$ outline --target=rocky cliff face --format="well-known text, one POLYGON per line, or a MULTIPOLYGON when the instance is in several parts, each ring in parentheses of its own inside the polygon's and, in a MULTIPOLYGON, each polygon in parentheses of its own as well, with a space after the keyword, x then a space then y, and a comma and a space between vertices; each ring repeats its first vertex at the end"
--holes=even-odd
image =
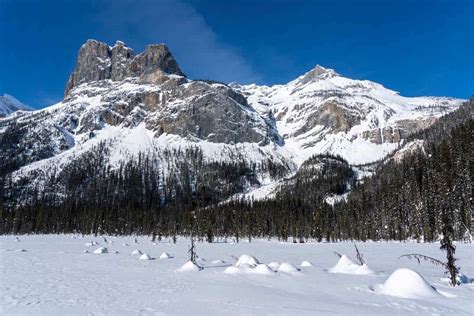
POLYGON ((75 70, 71 75, 67 84, 65 92, 66 97, 69 94, 70 90, 79 85, 85 83, 110 79, 113 81, 119 81, 129 77, 138 77, 142 83, 162 83, 166 74, 172 74, 185 77, 168 48, 162 44, 149 45, 143 53, 136 55, 131 48, 126 47, 124 43, 119 41, 112 47, 109 46, 105 43, 94 40, 88 40, 80 49, 75 70))
MULTIPOLYGON (((164 134, 171 134, 190 139, 232 144, 245 142, 266 144, 279 137, 268 125, 248 104, 246 98, 226 85, 187 80, 166 45, 149 45, 143 53, 137 55, 122 42, 118 42, 112 47, 94 40, 88 40, 80 49, 75 71, 71 74, 66 91, 65 105, 75 105, 79 99, 82 105, 96 103, 96 106, 81 115, 79 125, 69 132, 77 135, 99 129, 105 124, 112 126, 135 127, 142 123, 157 136, 164 134)), ((70 113, 77 116, 79 113, 70 113)))

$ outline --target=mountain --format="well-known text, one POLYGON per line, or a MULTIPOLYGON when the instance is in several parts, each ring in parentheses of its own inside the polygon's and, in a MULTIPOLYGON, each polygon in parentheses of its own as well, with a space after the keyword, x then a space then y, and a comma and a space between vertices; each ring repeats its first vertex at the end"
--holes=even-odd
POLYGON ((34 109, 26 105, 25 105, 12 96, 7 94, 2 95, 4 96, 0 96, 0 117, 6 116, 16 111, 30 111, 34 110, 34 109))
MULTIPOLYGON (((0 176, 12 175, 12 181, 22 188, 39 191, 50 190, 60 197, 66 195, 67 184, 73 172, 97 170, 120 170, 127 163, 143 166, 143 159, 150 159, 156 172, 160 174, 159 187, 171 181, 182 183, 188 181, 196 185, 198 171, 216 175, 216 167, 219 171, 221 188, 219 199, 274 183, 284 178, 295 174, 303 163, 315 154, 337 154, 352 164, 372 163, 397 150, 409 135, 432 124, 439 117, 456 109, 462 100, 450 98, 428 97, 407 98, 376 83, 345 78, 333 70, 318 66, 307 73, 284 85, 269 86, 226 84, 205 80, 190 80, 182 71, 166 45, 149 45, 144 52, 137 54, 122 42, 117 42, 113 47, 95 40, 88 40, 80 49, 75 69, 68 80, 63 101, 44 109, 31 112, 22 112, 0 119, 0 158, 6 162, 0 172, 0 176), (199 163, 192 157, 199 157, 199 163)), ((81 183, 88 183, 81 172, 81 183)))
POLYGON ((232 87, 241 92, 248 98, 249 103, 263 116, 273 121, 276 129, 284 139, 286 146, 294 155, 294 159, 301 163, 313 155, 323 153, 337 154, 354 164, 369 163, 383 158, 388 154, 397 149, 407 136, 430 125, 439 117, 457 108, 462 100, 451 98, 429 97, 410 98, 401 96, 396 92, 388 89, 379 84, 365 80, 355 80, 343 77, 333 70, 318 65, 313 69, 285 85, 265 86, 232 84, 232 87))

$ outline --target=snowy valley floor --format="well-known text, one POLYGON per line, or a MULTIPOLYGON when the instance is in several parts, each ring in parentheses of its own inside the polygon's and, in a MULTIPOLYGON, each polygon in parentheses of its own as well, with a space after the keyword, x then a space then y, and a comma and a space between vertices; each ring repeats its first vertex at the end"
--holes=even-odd
MULTIPOLYGON (((444 254, 439 249, 439 244, 395 243, 357 243, 369 268, 350 270, 368 274, 355 275, 329 272, 344 271, 344 260, 333 270, 339 260, 333 251, 356 258, 353 243, 312 243, 300 244, 260 241, 233 243, 197 243, 197 253, 206 260, 200 262, 204 269, 198 272, 176 272, 187 260, 188 240, 182 239, 175 245, 165 240, 153 244, 149 238, 138 237, 138 243, 134 243, 134 237, 107 237, 107 245, 102 237, 61 235, 19 236, 19 241, 13 236, 0 236, 0 315, 7 315, 385 315, 474 315, 474 283, 463 284, 455 288, 448 287, 442 268, 428 263, 397 259, 401 254, 420 253, 444 260, 444 254), (422 297, 408 299, 384 294, 384 282, 397 268, 407 268, 417 271, 436 289, 423 288, 423 284, 409 284, 408 291, 421 286, 422 297), (255 256, 261 263, 288 262, 277 273, 263 265, 253 269, 244 263, 240 268, 228 268, 236 263, 235 258, 245 254, 255 256), (135 249, 148 254, 153 260, 139 260, 140 254, 130 255, 135 249), (109 253, 93 254, 100 247, 106 247, 109 253), (311 262, 313 266, 300 266, 304 260, 311 262), (159 259, 165 251, 172 258, 159 259), (301 271, 292 271, 291 264, 301 271), (95 241, 98 245, 85 245, 95 241)), ((474 246, 470 244, 458 244, 456 253, 461 272, 474 279, 474 246)), ((404 274, 394 283, 404 283, 404 274)), ((272 263, 273 270, 278 270, 278 264, 272 263)))

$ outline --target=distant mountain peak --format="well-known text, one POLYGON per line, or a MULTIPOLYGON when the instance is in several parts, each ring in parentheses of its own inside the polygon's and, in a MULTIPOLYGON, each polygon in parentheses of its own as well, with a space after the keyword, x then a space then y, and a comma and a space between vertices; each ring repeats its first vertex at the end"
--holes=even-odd
POLYGON ((126 45, 123 41, 117 40, 114 46, 114 47, 117 46, 126 46, 126 45))
POLYGON ((25 111, 29 111, 34 110, 33 108, 24 104, 18 100, 14 97, 8 94, 4 94, 2 97, 0 94, 0 117, 8 115, 16 111, 20 110, 25 111))
POLYGON ((340 75, 334 70, 329 68, 326 68, 318 64, 315 67, 300 77, 298 79, 299 82, 303 84, 313 81, 318 80, 320 80, 329 79, 340 75))
POLYGON ((318 64, 309 72, 312 72, 316 74, 317 75, 321 75, 326 74, 336 76, 340 75, 333 69, 324 67, 318 64))
POLYGON ((176 75, 185 77, 167 46, 163 44, 156 44, 148 45, 143 53, 136 55, 132 49, 126 46, 124 42, 118 40, 112 48, 108 44, 92 39, 88 39, 80 48, 75 69, 71 75, 66 86, 65 95, 68 95, 70 90, 81 84, 89 82, 109 79, 113 81, 119 81, 129 77, 140 77, 149 83, 154 83, 152 81, 163 81, 166 74, 176 75))

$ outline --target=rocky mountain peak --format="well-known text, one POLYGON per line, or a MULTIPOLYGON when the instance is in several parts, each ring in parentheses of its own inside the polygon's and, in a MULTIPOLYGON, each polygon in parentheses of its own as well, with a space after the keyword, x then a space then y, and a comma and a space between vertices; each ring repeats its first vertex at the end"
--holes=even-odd
POLYGON ((70 90, 83 83, 109 79, 113 81, 119 81, 129 77, 139 77, 143 79, 148 83, 153 83, 153 80, 164 81, 163 76, 167 74, 179 75, 184 77, 185 75, 180 69, 175 59, 166 45, 162 44, 155 44, 147 46, 143 53, 136 55, 132 49, 128 47, 122 41, 117 41, 113 47, 111 47, 105 43, 91 39, 82 45, 79 52, 75 70, 70 76, 69 80, 66 87, 65 95, 68 95, 70 90))
POLYGON ((299 78, 298 78, 300 83, 304 84, 315 80, 328 79, 329 79, 340 75, 332 69, 328 68, 326 68, 318 64, 312 69, 299 78))

